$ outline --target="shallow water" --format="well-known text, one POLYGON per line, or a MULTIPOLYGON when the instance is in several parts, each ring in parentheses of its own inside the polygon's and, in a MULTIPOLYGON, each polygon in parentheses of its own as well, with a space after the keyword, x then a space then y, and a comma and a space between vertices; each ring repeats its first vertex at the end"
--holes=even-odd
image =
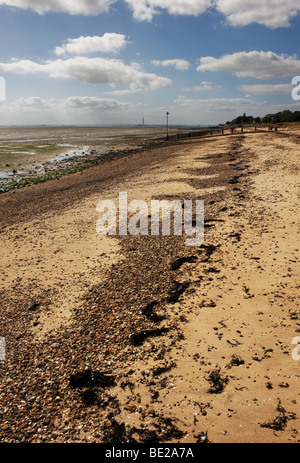
MULTIPOLYGON (((2 144, 4 155, 0 169, 0 180, 2 184, 10 180, 16 180, 25 176, 40 175, 47 167, 49 170, 49 164, 53 165, 62 161, 79 157, 88 156, 93 148, 96 148, 98 156, 103 156, 110 151, 112 147, 117 147, 117 149, 136 148, 144 142, 157 139, 164 139, 166 135, 166 128, 162 126, 136 126, 92 127, 69 127, 63 126, 55 127, 51 126, 47 127, 0 127, 0 148, 2 144), (4 146, 8 145, 6 154, 4 146), (36 148, 36 153, 32 150, 36 148)), ((176 134, 181 131, 187 131, 187 128, 169 127, 169 134, 176 134)))
MULTIPOLYGON (((128 137, 139 138, 144 138, 160 136, 164 136, 166 132, 164 127, 155 127, 136 126, 132 127, 0 127, 0 143, 16 143, 23 142, 32 143, 47 142, 67 144, 94 144, 103 143, 103 141, 112 141, 117 140, 119 143, 122 139, 126 140, 128 137)), ((175 130, 178 132, 178 128, 175 130)))

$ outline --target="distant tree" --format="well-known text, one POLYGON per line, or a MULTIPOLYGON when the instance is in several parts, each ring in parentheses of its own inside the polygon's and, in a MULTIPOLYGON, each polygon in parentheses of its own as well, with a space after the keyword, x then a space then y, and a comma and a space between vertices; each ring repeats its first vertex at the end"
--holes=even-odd
POLYGON ((239 116, 230 123, 234 124, 243 124, 252 122, 269 124, 276 123, 299 122, 300 122, 300 111, 293 112, 289 110, 284 110, 274 114, 266 114, 266 116, 253 118, 245 115, 245 113, 241 116, 239 116))
POLYGON ((265 124, 271 123, 272 121, 272 115, 268 114, 266 115, 262 118, 262 122, 265 124))
POLYGON ((293 114, 293 122, 300 122, 300 111, 295 111, 293 114))
POLYGON ((232 121, 236 124, 241 124, 243 119, 243 118, 244 117, 240 116, 238 117, 232 121))
POLYGON ((285 110, 280 113, 278 113, 278 117, 280 120, 280 122, 293 122, 293 113, 289 110, 285 110))
POLYGON ((232 123, 239 125, 242 124, 246 124, 253 123, 254 118, 251 116, 247 116, 245 112, 242 116, 238 116, 237 118, 232 121, 232 123))
POLYGON ((277 123, 281 122, 282 117, 282 113, 280 112, 278 112, 278 113, 274 115, 271 121, 272 122, 277 123))

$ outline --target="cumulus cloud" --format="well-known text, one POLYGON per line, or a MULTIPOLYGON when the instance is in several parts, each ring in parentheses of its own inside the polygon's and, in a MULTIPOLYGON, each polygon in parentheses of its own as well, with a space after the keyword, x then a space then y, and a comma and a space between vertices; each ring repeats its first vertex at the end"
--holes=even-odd
POLYGON ((134 18, 140 21, 151 21, 154 15, 158 13, 158 11, 153 7, 145 0, 125 0, 129 7, 132 9, 134 18))
POLYGON ((293 0, 262 0, 215 0, 215 5, 218 10, 225 15, 229 24, 233 26, 245 26, 254 23, 262 24, 273 29, 280 27, 286 27, 290 26, 290 19, 300 13, 300 6, 299 1, 293 0))
MULTIPOLYGON (((39 14, 43 14, 49 11, 67 13, 73 15, 97 15, 104 12, 107 12, 112 4, 116 3, 117 0, 46 0, 42 1, 32 0, 0 0, 0 5, 4 5, 26 9, 32 9, 39 14)), ((155 14, 157 14, 164 9, 170 14, 177 15, 197 15, 201 14, 211 6, 213 0, 125 0, 128 6, 132 9, 134 17, 139 20, 151 20, 155 14)))
POLYGON ((133 11, 133 15, 135 19, 140 20, 152 20, 153 16, 160 13, 161 10, 167 10, 168 13, 172 15, 190 15, 197 16, 205 12, 212 4, 212 0, 125 0, 126 2, 133 11))
POLYGON ((143 72, 137 64, 126 65, 123 61, 111 59, 82 57, 77 57, 64 60, 60 59, 43 63, 37 63, 30 60, 25 60, 15 61, 8 63, 0 63, 0 73, 10 72, 20 74, 25 74, 46 73, 52 78, 75 79, 82 82, 90 84, 108 84, 113 85, 121 83, 126 84, 134 84, 142 89, 149 89, 154 90, 168 85, 172 82, 170 79, 156 75, 157 74, 143 72))
POLYGON ((163 61, 157 60, 153 60, 151 63, 155 66, 160 66, 164 67, 173 66, 178 70, 188 70, 190 66, 190 64, 187 60, 181 59, 172 59, 168 60, 161 60, 163 61))
POLYGON ((219 58, 209 56, 200 58, 200 63, 197 69, 198 71, 231 72, 235 73, 239 77, 252 77, 258 79, 264 79, 279 78, 289 76, 293 76, 299 73, 300 61, 296 55, 289 56, 283 55, 279 55, 270 51, 266 52, 262 51, 253 51, 249 52, 239 52, 232 54, 225 55, 219 58))
POLYGON ((32 9, 39 14, 43 14, 50 11, 54 12, 67 13, 73 15, 95 15, 106 12, 108 11, 111 4, 115 2, 115 0, 46 0, 42 1, 34 0, 0 0, 0 5, 3 5, 21 8, 24 9, 32 9))
POLYGON ((240 87, 239 86, 239 90, 251 93, 261 94, 280 93, 291 93, 293 86, 290 84, 259 84, 257 85, 244 85, 240 87))
MULTIPOLYGON (((298 0, 224 0, 123 0, 133 12, 133 17, 140 21, 151 21, 155 15, 165 11, 171 15, 189 15, 198 16, 213 8, 223 14, 227 20, 228 24, 235 26, 244 26, 253 23, 257 23, 262 24, 273 29, 280 27, 288 27, 292 18, 299 14, 300 10, 300 6, 298 0)), ((41 1, 35 0, 0 0, 0 6, 3 5, 25 9, 32 9, 39 14, 43 14, 49 12, 67 13, 73 15, 97 15, 109 11, 111 5, 117 4, 117 0, 45 0, 41 1)))
POLYGON ((114 99, 95 97, 97 96, 74 96, 59 100, 52 98, 48 99, 44 99, 37 96, 32 96, 25 98, 19 98, 11 102, 7 102, 6 108, 11 110, 26 111, 55 110, 53 111, 70 110, 74 111, 78 110, 82 110, 91 111, 89 110, 115 111, 128 108, 129 107, 129 103, 120 102, 114 99))
POLYGON ((74 39, 68 38, 65 44, 61 46, 56 47, 55 51, 56 55, 63 55, 67 54, 84 55, 97 52, 116 53, 120 51, 128 43, 125 35, 116 33, 106 33, 102 36, 83 36, 74 39))
POLYGON ((78 109, 89 110, 114 111, 124 109, 129 105, 126 103, 122 103, 114 99, 109 99, 92 96, 93 97, 87 96, 74 96, 68 98, 61 103, 61 107, 68 109, 72 109, 76 110, 78 109))
POLYGON ((52 99, 47 100, 39 97, 37 96, 33 96, 25 98, 24 97, 16 99, 16 100, 8 104, 8 108, 15 110, 21 111, 36 110, 40 111, 41 110, 48 110, 53 108, 54 106, 54 100, 52 99))

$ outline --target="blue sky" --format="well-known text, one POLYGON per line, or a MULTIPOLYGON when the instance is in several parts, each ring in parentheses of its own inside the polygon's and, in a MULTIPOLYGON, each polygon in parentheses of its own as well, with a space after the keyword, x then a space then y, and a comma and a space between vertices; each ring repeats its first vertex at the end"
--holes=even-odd
POLYGON ((300 0, 160 0, 0 0, 0 74, 6 81, 6 100, 0 101, 0 125, 15 124, 139 124, 144 117, 146 124, 164 124, 166 111, 170 112, 169 123, 202 125, 223 123, 245 113, 256 117, 286 109, 300 110, 300 103, 292 99, 292 78, 300 74, 299 34, 300 30, 300 0))

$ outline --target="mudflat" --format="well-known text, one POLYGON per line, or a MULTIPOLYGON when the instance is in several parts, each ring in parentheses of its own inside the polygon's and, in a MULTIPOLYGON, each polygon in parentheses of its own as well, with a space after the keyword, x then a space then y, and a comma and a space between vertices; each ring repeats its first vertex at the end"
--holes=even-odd
MULTIPOLYGON (((138 151, 145 148, 146 143, 156 144, 165 138, 165 129, 161 127, 143 126, 89 127, 70 127, 66 126, 54 127, 0 127, 0 194, 12 188, 17 188, 59 177, 67 173, 72 173, 119 157, 129 151, 138 151)), ((171 128, 170 133, 178 133, 179 128, 171 128)))
POLYGON ((246 133, 182 141, 178 144, 132 154, 68 176, 0 194, 1 231, 1 280, 0 335, 6 342, 6 358, 0 362, 0 442, 87 442, 124 443, 141 442, 178 443, 299 442, 300 377, 296 338, 300 336, 299 279, 299 129, 287 129, 276 132, 246 133), (129 201, 139 199, 148 203, 153 199, 205 200, 205 239, 200 247, 187 247, 182 236, 99 236, 96 231, 97 203, 107 198, 117 203, 119 192, 127 192, 129 201))

